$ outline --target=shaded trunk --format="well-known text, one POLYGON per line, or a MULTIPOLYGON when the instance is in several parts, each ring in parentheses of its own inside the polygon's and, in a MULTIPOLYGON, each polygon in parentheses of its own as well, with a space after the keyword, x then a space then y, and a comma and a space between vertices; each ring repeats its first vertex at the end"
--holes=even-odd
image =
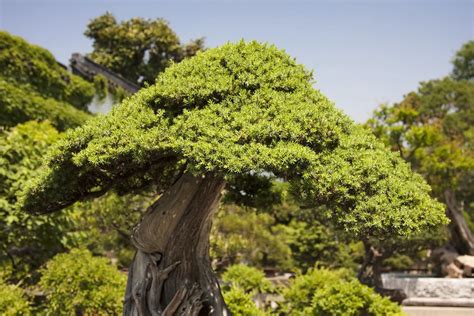
POLYGON ((458 207, 454 193, 449 190, 445 190, 445 200, 447 207, 446 213, 448 217, 451 221, 449 225, 451 236, 451 243, 454 248, 461 254, 474 255, 474 238, 466 222, 461 209, 458 207))
POLYGON ((212 217, 218 205, 225 182, 221 179, 210 176, 202 177, 196 177, 186 174, 181 177, 164 195, 148 209, 141 222, 134 230, 132 238, 134 245, 138 248, 129 271, 124 307, 124 315, 230 315, 222 298, 217 279, 212 270, 209 255, 209 236, 212 217))
POLYGON ((358 278, 361 283, 372 287, 379 288, 383 287, 381 275, 381 270, 383 261, 385 257, 382 254, 382 253, 372 246, 366 241, 363 241, 365 251, 364 260, 358 272, 358 278))

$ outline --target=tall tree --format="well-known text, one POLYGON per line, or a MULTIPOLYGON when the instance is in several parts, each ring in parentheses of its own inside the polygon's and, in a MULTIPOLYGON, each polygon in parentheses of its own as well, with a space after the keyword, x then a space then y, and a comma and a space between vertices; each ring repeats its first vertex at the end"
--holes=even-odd
POLYGON ((383 106, 375 112, 374 118, 369 120, 368 124, 377 136, 399 153, 402 158, 409 162, 413 169, 422 174, 432 187, 434 196, 446 204, 446 212, 450 220, 451 244, 459 253, 474 255, 474 238, 465 219, 466 215, 474 216, 474 182, 474 83, 472 79, 472 65, 474 61, 473 42, 469 42, 458 52, 454 61, 454 66, 453 76, 421 83, 418 91, 407 94, 402 101, 391 106, 383 106))
POLYGON ((108 115, 95 118, 68 134, 50 153, 43 169, 26 187, 21 202, 24 209, 33 213, 53 212, 83 199, 99 196, 112 189, 125 192, 153 185, 159 197, 150 207, 134 230, 132 239, 138 251, 130 268, 124 310, 124 315, 196 315, 200 314, 223 315, 226 309, 217 280, 212 271, 208 252, 211 221, 227 179, 238 174, 256 175, 271 174, 289 181, 299 199, 307 205, 328 205, 335 224, 357 238, 364 236, 404 236, 445 222, 444 208, 429 197, 430 188, 400 157, 389 151, 368 132, 337 110, 331 102, 312 86, 312 74, 285 53, 272 46, 243 41, 209 50, 168 68, 158 77, 156 84, 140 91, 115 108, 108 115))
POLYGON ((59 251, 63 250, 63 240, 69 221, 65 213, 58 216, 33 216, 19 211, 16 204, 19 191, 37 170, 50 146, 61 137, 59 131, 78 126, 92 117, 87 111, 87 105, 92 99, 95 91, 93 85, 77 76, 71 74, 57 62, 49 51, 31 44, 19 37, 0 31, 0 241, 0 265, 7 270, 11 270, 13 279, 28 277, 30 272, 41 265, 46 260, 59 251))
POLYGON ((183 45, 176 34, 164 19, 152 19, 134 18, 126 21, 118 22, 112 14, 108 12, 103 15, 91 20, 84 34, 93 40, 93 52, 88 56, 96 62, 105 66, 129 80, 136 83, 142 84, 146 83, 153 84, 157 75, 173 62, 178 62, 187 57, 195 55, 197 51, 202 50, 204 42, 202 38, 183 45))
POLYGON ((454 68, 453 67, 452 77, 456 80, 474 80, 474 41, 470 41, 465 44, 462 47, 456 54, 453 60, 453 64, 454 68))

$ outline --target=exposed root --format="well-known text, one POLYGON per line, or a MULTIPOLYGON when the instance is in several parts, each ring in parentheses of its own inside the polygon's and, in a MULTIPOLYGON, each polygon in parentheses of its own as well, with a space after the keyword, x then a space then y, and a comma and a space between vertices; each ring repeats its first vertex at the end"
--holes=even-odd
POLYGON ((133 300, 138 316, 167 316, 180 315, 185 316, 198 315, 203 306, 202 297, 204 295, 197 284, 191 285, 185 284, 178 290, 171 301, 164 307, 162 303, 162 298, 163 286, 170 273, 181 263, 178 261, 161 270, 159 269, 160 261, 155 259, 162 257, 155 254, 146 254, 149 260, 146 266, 144 279, 136 283, 132 290, 131 297, 133 300))

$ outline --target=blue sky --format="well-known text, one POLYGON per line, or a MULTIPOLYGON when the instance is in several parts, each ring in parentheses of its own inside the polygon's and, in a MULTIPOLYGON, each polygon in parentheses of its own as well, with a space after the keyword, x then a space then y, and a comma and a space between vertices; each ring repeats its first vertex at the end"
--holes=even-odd
POLYGON ((226 42, 243 39, 270 42, 284 49, 309 68, 314 70, 317 87, 355 120, 361 122, 365 121, 377 105, 384 102, 397 102, 406 93, 417 88, 418 82, 443 76, 451 71, 450 61, 458 48, 465 42, 474 38, 474 1, 401 1, 382 0, 378 1, 294 1, 247 0, 195 1, 93 0, 48 0, 0 0, 0 28, 49 49, 59 61, 66 63, 73 52, 87 53, 91 51, 91 41, 84 37, 83 33, 89 20, 107 11, 111 12, 120 20, 137 16, 149 18, 164 17, 185 43, 190 39, 205 36, 207 47, 214 47, 226 42))

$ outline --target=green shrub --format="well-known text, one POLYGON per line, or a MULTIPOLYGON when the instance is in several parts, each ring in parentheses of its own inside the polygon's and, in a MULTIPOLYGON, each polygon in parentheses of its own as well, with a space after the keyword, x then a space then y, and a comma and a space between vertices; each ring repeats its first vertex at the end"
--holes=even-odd
POLYGON ((295 278, 288 289, 284 291, 285 303, 283 308, 285 313, 292 315, 316 315, 320 316, 331 315, 369 315, 373 316, 386 315, 402 315, 400 307, 386 298, 381 297, 370 288, 360 283, 354 278, 350 274, 347 270, 340 270, 332 271, 325 269, 310 269, 307 274, 299 276, 295 278))
POLYGON ((241 289, 246 293, 262 293, 266 292, 271 291, 272 287, 271 282, 266 279, 263 272, 255 268, 242 264, 237 264, 229 267, 226 271, 222 276, 222 278, 225 282, 229 282, 233 288, 237 287, 241 289))
POLYGON ((293 265, 291 258, 291 252, 288 242, 288 235, 286 226, 280 225, 276 222, 272 215, 258 211, 252 208, 244 207, 234 204, 226 204, 221 206, 217 215, 213 220, 213 225, 210 238, 211 244, 211 256, 216 264, 215 268, 222 271, 224 267, 238 263, 243 262, 256 267, 271 266, 282 270, 291 269, 293 265))
POLYGON ((25 297, 24 292, 20 287, 14 285, 10 285, 6 283, 0 277, 0 314, 5 316, 16 315, 30 315, 31 313, 30 306, 28 301, 25 297))
POLYGON ((20 37, 14 36, 4 31, 0 31, 0 76, 15 86, 26 86, 36 94, 43 96, 45 98, 52 98, 63 103, 68 103, 81 110, 86 110, 95 93, 93 84, 86 81, 78 76, 71 74, 55 60, 54 56, 47 50, 38 46, 30 44, 20 37))
POLYGON ((72 127, 76 127, 82 124, 92 116, 76 108, 70 104, 39 94, 27 86, 9 82, 0 77, 0 114, 0 126, 5 127, 12 127, 18 124, 33 120, 37 120, 41 121, 46 120, 50 121, 55 128, 61 131, 72 127))
POLYGON ((45 290, 47 297, 46 309, 48 314, 59 315, 70 315, 74 314, 91 315, 116 315, 121 313, 122 307, 123 294, 125 290, 126 277, 119 272, 116 268, 110 265, 108 259, 95 257, 87 250, 79 249, 74 249, 70 253, 57 255, 47 263, 46 267, 42 270, 43 275, 40 281, 40 286, 45 290))
POLYGON ((348 282, 340 282, 327 285, 314 293, 311 306, 307 310, 305 314, 310 315, 342 315, 391 315, 401 315, 401 309, 387 298, 384 298, 374 292, 373 289, 362 284, 356 280, 348 282))
POLYGON ((93 82, 94 86, 96 93, 96 94, 100 101, 104 100, 107 97, 108 93, 108 82, 107 78, 104 75, 100 74, 95 76, 94 75, 93 82))
POLYGON ((243 289, 239 287, 234 286, 224 291, 223 292, 224 299, 228 307, 234 316, 263 316, 267 314, 263 311, 259 310, 251 298, 251 294, 246 293, 243 289))

